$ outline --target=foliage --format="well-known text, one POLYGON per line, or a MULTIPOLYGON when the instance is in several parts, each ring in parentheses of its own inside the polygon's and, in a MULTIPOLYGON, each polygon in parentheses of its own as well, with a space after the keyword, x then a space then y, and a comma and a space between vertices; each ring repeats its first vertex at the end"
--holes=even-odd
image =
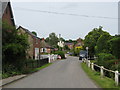
POLYGON ((37 36, 37 33, 34 31, 31 32, 36 36, 37 36))
POLYGON ((19 35, 17 34, 17 30, 15 29, 16 28, 9 25, 5 22, 3 22, 2 25, 2 42, 3 40, 2 45, 2 57, 3 55, 2 60, 4 72, 5 70, 6 72, 9 71, 9 67, 10 68, 11 68, 10 70, 16 69, 18 69, 18 70, 22 68, 22 64, 24 60, 26 57, 26 49, 27 51, 29 44, 28 46, 27 37, 26 35, 19 35))
POLYGON ((85 48, 85 47, 89 47, 89 56, 94 56, 95 54, 95 47, 100 36, 104 34, 105 33, 107 32, 103 31, 101 26, 98 28, 94 28, 91 32, 87 33, 89 34, 85 36, 84 45, 84 50, 85 48))
POLYGON ((51 46, 54 47, 56 47, 59 40, 55 33, 51 33, 50 32, 49 37, 47 37, 45 41, 51 46))
POLYGON ((111 54, 104 53, 100 53, 99 55, 98 53, 98 58, 96 64, 100 66, 103 66, 108 69, 111 69, 111 66, 115 65, 116 59, 114 58, 116 57, 111 54))
POLYGON ((61 59, 65 59, 65 53, 62 51, 57 51, 53 54, 57 54, 61 56, 61 59))
POLYGON ((112 38, 110 34, 106 32, 107 33, 105 33, 99 37, 99 38, 97 42, 95 49, 97 54, 100 53, 110 53, 110 47, 108 43, 108 39, 109 40, 112 38))
POLYGON ((120 36, 117 36, 113 38, 114 39, 109 40, 110 46, 111 44, 112 53, 115 57, 116 55, 116 58, 120 59, 120 44, 119 46, 120 42, 120 36))
POLYGON ((79 55, 81 49, 82 51, 83 49, 83 47, 81 46, 77 47, 75 47, 74 50, 74 55, 77 56, 79 55))
POLYGON ((66 44, 64 47, 65 50, 70 50, 70 49, 66 44))

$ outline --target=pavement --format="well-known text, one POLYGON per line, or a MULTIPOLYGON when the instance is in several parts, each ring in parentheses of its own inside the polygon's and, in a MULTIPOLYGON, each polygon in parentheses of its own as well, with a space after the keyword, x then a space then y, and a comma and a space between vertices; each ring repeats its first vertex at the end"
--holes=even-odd
POLYGON ((80 65, 81 62, 79 61, 77 57, 73 57, 69 56, 68 58, 64 60, 60 60, 56 61, 51 65, 39 71, 27 76, 27 77, 20 79, 16 81, 3 86, 3 88, 98 88, 94 82, 90 79, 82 69, 80 65))
POLYGON ((4 79, 0 80, 1 84, 0 83, 0 87, 8 84, 13 82, 14 81, 21 79, 27 76, 28 75, 18 75, 4 79))

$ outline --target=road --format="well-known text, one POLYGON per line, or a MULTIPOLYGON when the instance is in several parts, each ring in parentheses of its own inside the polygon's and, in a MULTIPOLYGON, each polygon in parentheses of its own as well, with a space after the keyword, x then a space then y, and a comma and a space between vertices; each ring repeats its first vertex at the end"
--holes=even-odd
POLYGON ((56 61, 51 65, 41 70, 26 77, 20 80, 14 82, 3 87, 4 88, 97 88, 97 87, 93 82, 92 80, 88 78, 88 77, 82 69, 80 65, 81 62, 79 61, 77 57, 71 57, 69 56, 68 58, 64 60, 60 60, 56 61))

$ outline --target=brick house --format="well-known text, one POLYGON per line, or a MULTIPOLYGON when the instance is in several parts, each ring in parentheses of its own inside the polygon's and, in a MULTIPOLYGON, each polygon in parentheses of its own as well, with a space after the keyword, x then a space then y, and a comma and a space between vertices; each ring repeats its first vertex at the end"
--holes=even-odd
POLYGON ((27 57, 26 55, 27 59, 35 59, 36 60, 40 58, 40 38, 36 36, 31 32, 27 29, 24 28, 20 26, 16 29, 18 30, 18 34, 26 34, 28 37, 29 49, 25 52, 27 52, 27 57))
POLYGON ((2 21, 3 23, 3 21, 8 23, 10 25, 15 26, 15 24, 12 10, 10 2, 3 2, 1 3, 2 5, 2 15, 1 14, 0 16, 2 16, 2 21))
POLYGON ((42 38, 41 41, 41 50, 40 50, 42 54, 45 53, 51 53, 51 52, 53 49, 49 44, 45 42, 44 38, 42 38))
POLYGON ((81 38, 80 38, 78 39, 77 40, 77 44, 76 42, 75 47, 83 46, 84 44, 81 38))
POLYGON ((66 42, 65 45, 66 45, 70 48, 68 49, 73 49, 74 45, 74 43, 72 43, 66 42))

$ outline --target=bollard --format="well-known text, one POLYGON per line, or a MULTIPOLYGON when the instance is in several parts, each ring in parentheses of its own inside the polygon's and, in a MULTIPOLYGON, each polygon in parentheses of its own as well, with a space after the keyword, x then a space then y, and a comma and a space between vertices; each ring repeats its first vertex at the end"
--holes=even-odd
POLYGON ((49 63, 51 63, 51 58, 49 54, 48 59, 49 57, 49 63))
POLYGON ((118 76, 119 72, 117 71, 115 71, 115 82, 117 87, 119 83, 119 74, 118 76))
POLYGON ((102 79, 104 75, 103 68, 105 67, 101 66, 100 69, 101 73, 101 77, 102 79))
POLYGON ((88 67, 90 67, 90 60, 88 60, 88 67))
POLYGON ((94 63, 92 63, 91 66, 92 70, 94 70, 94 63))

